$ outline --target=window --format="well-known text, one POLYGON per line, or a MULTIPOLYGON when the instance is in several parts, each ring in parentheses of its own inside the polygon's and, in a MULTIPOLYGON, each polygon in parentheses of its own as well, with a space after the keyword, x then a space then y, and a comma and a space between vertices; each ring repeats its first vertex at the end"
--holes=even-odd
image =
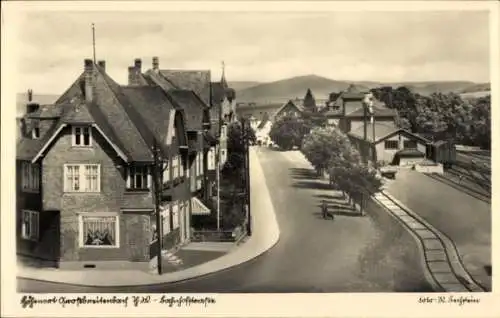
POLYGON ((172 160, 172 178, 175 179, 178 177, 178 158, 176 155, 172 160))
POLYGON ((414 140, 405 140, 404 143, 404 148, 407 149, 407 148, 416 149, 417 147, 417 142, 414 140))
POLYGON ((129 189, 146 190, 150 188, 150 167, 146 166, 132 166, 128 168, 127 188, 129 189))
POLYGON ((89 213, 89 215, 81 214, 79 216, 80 242, 80 246, 85 248, 92 247, 119 247, 119 220, 118 215, 111 213, 89 213))
POLYGON ((64 167, 64 186, 65 192, 100 192, 100 164, 65 164, 64 167))
POLYGON ((21 234, 23 239, 37 241, 39 237, 39 212, 35 211, 27 210, 22 210, 22 227, 21 234))
POLYGON ((40 137, 40 129, 38 127, 34 127, 36 128, 33 128, 32 133, 32 139, 39 139, 40 137))
POLYGON ((179 158, 179 176, 182 177, 184 176, 184 166, 182 160, 182 158, 179 158))
POLYGON ((201 176, 203 175, 203 165, 202 156, 199 154, 197 154, 197 167, 198 175, 201 176))
POLYGON ((74 126, 72 127, 73 133, 73 140, 72 145, 78 147, 90 147, 91 145, 92 134, 91 127, 87 126, 74 126))
POLYGON ((27 191, 28 192, 32 191, 37 192, 39 191, 39 183, 40 173, 39 166, 35 164, 32 164, 28 162, 23 162, 21 167, 22 171, 22 187, 23 191, 27 191))
POLYGON ((178 228, 179 228, 179 203, 177 202, 176 201, 172 207, 173 224, 173 228, 174 230, 178 228))
POLYGON ((398 149, 398 141, 396 140, 386 140, 384 146, 385 144, 385 149, 398 149))
POLYGON ((164 163, 163 168, 163 182, 168 182, 170 179, 170 163, 164 163))
POLYGON ((162 234, 164 235, 169 233, 170 231, 169 215, 170 211, 170 207, 168 204, 160 207, 162 223, 162 234))

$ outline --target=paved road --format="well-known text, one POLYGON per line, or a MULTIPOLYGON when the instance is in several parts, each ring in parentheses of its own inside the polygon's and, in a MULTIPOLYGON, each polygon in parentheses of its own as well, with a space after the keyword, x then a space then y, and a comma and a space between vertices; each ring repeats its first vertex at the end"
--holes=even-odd
POLYGON ((37 282, 20 281, 20 290, 27 292, 201 292, 234 292, 243 293, 248 292, 273 293, 302 292, 387 292, 395 291, 410 292, 425 292, 430 290, 419 269, 419 265, 408 261, 404 253, 417 253, 397 244, 397 239, 388 236, 386 231, 379 229, 369 217, 357 217, 344 208, 346 215, 337 215, 336 221, 327 221, 320 218, 318 205, 323 198, 339 201, 331 196, 333 191, 324 189, 325 184, 313 179, 309 167, 297 152, 281 152, 259 147, 258 152, 276 213, 281 234, 279 243, 269 251, 257 258, 240 266, 204 277, 178 283, 125 289, 121 288, 89 288, 37 282))

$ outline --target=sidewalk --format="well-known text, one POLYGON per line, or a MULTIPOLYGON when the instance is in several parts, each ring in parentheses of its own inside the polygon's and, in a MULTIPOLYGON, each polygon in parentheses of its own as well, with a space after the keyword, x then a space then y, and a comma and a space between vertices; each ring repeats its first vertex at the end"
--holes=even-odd
POLYGON ((261 166, 253 147, 250 147, 250 172, 251 194, 252 236, 248 237, 246 242, 236 247, 227 254, 206 263, 182 270, 165 274, 160 276, 137 270, 109 271, 97 271, 93 270, 79 271, 67 271, 51 268, 52 269, 29 268, 24 267, 18 269, 17 278, 29 279, 87 286, 126 286, 159 284, 176 282, 202 276, 242 264, 259 256, 274 246, 279 240, 279 230, 274 210, 261 166))

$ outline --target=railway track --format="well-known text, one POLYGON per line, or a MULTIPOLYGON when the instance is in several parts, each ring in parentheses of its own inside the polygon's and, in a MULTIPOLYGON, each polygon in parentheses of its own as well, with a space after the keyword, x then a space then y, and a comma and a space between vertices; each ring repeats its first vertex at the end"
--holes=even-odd
POLYGON ((460 257, 457 249, 454 243, 444 234, 434 228, 421 217, 402 205, 398 200, 384 192, 380 192, 373 195, 373 198, 381 204, 397 219, 404 224, 407 228, 418 241, 422 249, 426 267, 435 289, 439 292, 486 292, 487 290, 475 280, 467 271, 460 257))
POLYGON ((468 195, 477 199, 485 202, 491 205, 491 194, 487 195, 485 193, 459 183, 456 181, 443 175, 435 174, 424 174, 427 176, 437 181, 452 187, 468 195))

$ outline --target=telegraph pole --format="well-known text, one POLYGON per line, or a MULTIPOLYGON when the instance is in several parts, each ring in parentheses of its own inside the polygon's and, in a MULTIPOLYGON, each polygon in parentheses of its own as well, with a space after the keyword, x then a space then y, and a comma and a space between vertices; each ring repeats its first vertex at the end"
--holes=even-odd
POLYGON ((96 53, 95 36, 95 26, 93 22, 92 24, 92 31, 93 47, 93 55, 94 65, 96 62, 96 53))
POLYGON ((162 224, 160 209, 161 205, 161 189, 162 181, 161 179, 163 174, 159 171, 163 172, 163 168, 161 164, 160 155, 160 150, 155 139, 153 149, 154 158, 153 173, 154 190, 156 221, 156 228, 158 245, 157 254, 157 264, 158 274, 161 275, 162 273, 162 224))
POLYGON ((245 207, 248 218, 247 219, 247 235, 250 236, 252 235, 251 217, 250 206, 250 189, 249 156, 249 137, 247 133, 247 128, 246 130, 247 125, 246 120, 242 117, 242 132, 244 151, 244 159, 245 181, 245 186, 246 190, 245 197, 245 207))

